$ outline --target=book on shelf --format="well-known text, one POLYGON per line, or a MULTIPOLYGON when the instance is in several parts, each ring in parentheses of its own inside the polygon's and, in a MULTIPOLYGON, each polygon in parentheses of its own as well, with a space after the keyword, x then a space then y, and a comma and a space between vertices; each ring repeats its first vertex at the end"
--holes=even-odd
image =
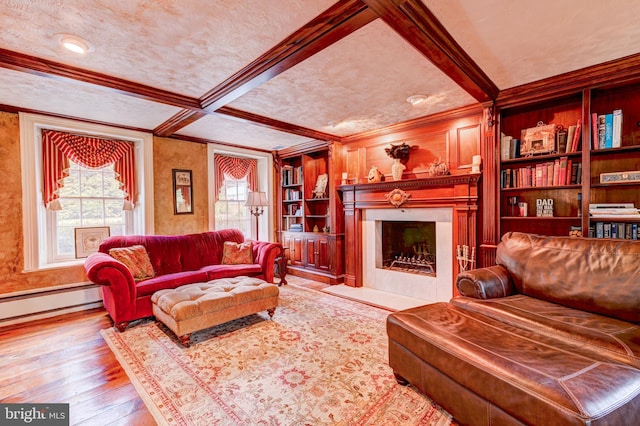
POLYGON ((501 133, 501 146, 500 144, 501 150, 501 160, 506 160, 510 159, 511 143, 511 139, 512 141, 513 137, 505 135, 504 133, 501 133))
POLYGON ((510 141, 510 151, 509 158, 512 159, 519 158, 520 156, 520 141, 521 140, 512 138, 510 141))
POLYGON ((616 148, 621 146, 622 120, 622 109, 618 109, 613 111, 612 116, 612 148, 616 148))
POLYGON ((556 133, 556 142, 557 152, 560 153, 564 153, 566 152, 567 140, 567 131, 568 130, 563 127, 559 126, 559 127, 556 133))
POLYGON ((289 229, 289 231, 294 232, 302 232, 303 230, 302 224, 292 223, 294 224, 290 224, 289 229))
POLYGON ((575 129, 571 145, 571 150, 568 152, 575 152, 579 151, 582 127, 582 120, 583 119, 579 118, 575 127, 575 129))
POLYGON ((592 149, 595 150, 599 149, 598 125, 598 114, 594 112, 591 116, 591 123, 592 145, 592 149))
POLYGON ((606 140, 605 142, 606 136, 605 137, 606 131, 606 117, 604 114, 600 114, 599 116, 598 114, 598 149, 603 149, 605 148, 606 140))
POLYGON ((570 125, 567 130, 567 142, 566 147, 564 152, 559 152, 562 153, 567 153, 571 152, 572 142, 573 141, 576 130, 576 125, 570 125))
POLYGON ((611 113, 607 113, 609 114, 605 114, 605 148, 612 148, 613 125, 613 114, 611 113))

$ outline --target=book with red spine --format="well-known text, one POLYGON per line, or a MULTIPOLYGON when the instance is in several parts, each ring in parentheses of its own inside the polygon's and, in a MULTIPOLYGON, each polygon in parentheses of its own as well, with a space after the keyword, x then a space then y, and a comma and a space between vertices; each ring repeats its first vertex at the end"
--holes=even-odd
POLYGON ((569 152, 577 152, 579 147, 581 135, 582 120, 583 119, 579 118, 576 123, 576 127, 573 139, 571 146, 571 151, 569 152))

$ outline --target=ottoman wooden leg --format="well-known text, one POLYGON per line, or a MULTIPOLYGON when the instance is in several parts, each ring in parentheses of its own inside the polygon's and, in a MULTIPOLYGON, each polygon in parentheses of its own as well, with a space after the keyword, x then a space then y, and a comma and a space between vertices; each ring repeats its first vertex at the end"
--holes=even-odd
POLYGON ((180 341, 183 346, 188 347, 190 346, 190 339, 191 333, 190 333, 178 337, 180 341))
POLYGON ((267 310, 268 313, 270 318, 272 319, 274 315, 275 311, 275 308, 272 308, 267 310))
POLYGON ((129 324, 131 322, 127 321, 124 321, 126 322, 121 322, 114 324, 114 326, 119 332, 123 332, 129 324))

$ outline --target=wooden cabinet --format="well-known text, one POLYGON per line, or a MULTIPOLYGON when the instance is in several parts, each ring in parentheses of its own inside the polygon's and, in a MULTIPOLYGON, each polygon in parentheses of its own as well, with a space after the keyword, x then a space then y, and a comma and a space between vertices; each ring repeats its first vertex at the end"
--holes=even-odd
POLYGON ((640 171, 640 82, 611 87, 585 88, 578 92, 542 102, 500 109, 500 133, 521 140, 522 130, 535 127, 538 123, 553 124, 567 128, 581 120, 580 144, 574 152, 559 152, 557 142, 553 152, 517 158, 500 159, 498 181, 499 194, 498 201, 500 235, 510 231, 518 231, 549 235, 569 235, 571 230, 579 229, 583 236, 603 236, 596 233, 598 222, 608 223, 616 228, 622 228, 622 233, 607 233, 608 237, 634 238, 625 231, 633 229, 640 220, 631 217, 595 219, 589 215, 589 205, 600 203, 629 203, 640 208, 640 182, 601 183, 600 176, 604 173, 640 171), (611 113, 615 110, 621 110, 623 118, 621 129, 620 147, 604 148, 600 146, 598 116, 611 113), (536 181, 536 171, 561 160, 579 166, 576 180, 571 179, 571 172, 564 169, 566 179, 560 183, 544 179, 536 181), (553 217, 537 217, 537 203, 546 204, 548 199, 553 201, 553 217), (528 213, 525 218, 516 203, 528 203, 528 213))
POLYGON ((279 198, 278 207, 279 212, 278 233, 283 246, 287 247, 288 273, 334 284, 342 282, 344 275, 342 264, 344 242, 342 204, 337 196, 336 187, 338 173, 333 156, 333 144, 318 141, 311 144, 297 147, 293 150, 284 150, 279 152, 276 158, 276 170, 280 186, 276 192, 279 198))

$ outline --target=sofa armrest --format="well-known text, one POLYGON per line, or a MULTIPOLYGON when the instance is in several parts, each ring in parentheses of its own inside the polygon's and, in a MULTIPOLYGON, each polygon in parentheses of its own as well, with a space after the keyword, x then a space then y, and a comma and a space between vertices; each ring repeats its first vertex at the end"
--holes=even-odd
POLYGON ((494 266, 467 271, 459 273, 456 280, 456 285, 459 293, 463 296, 479 299, 487 299, 505 297, 514 294, 514 289, 513 282, 509 273, 503 266, 497 265, 494 266))
POLYGON ((88 279, 94 283, 101 285, 110 287, 110 292, 115 295, 122 301, 127 301, 131 304, 135 305, 137 294, 135 282, 131 273, 125 264, 102 252, 96 252, 89 255, 85 260, 84 265, 88 279))
POLYGON ((275 259, 281 254, 282 246, 280 243, 257 241, 253 241, 253 245, 254 263, 260 264, 264 280, 273 284, 274 278, 275 259))

